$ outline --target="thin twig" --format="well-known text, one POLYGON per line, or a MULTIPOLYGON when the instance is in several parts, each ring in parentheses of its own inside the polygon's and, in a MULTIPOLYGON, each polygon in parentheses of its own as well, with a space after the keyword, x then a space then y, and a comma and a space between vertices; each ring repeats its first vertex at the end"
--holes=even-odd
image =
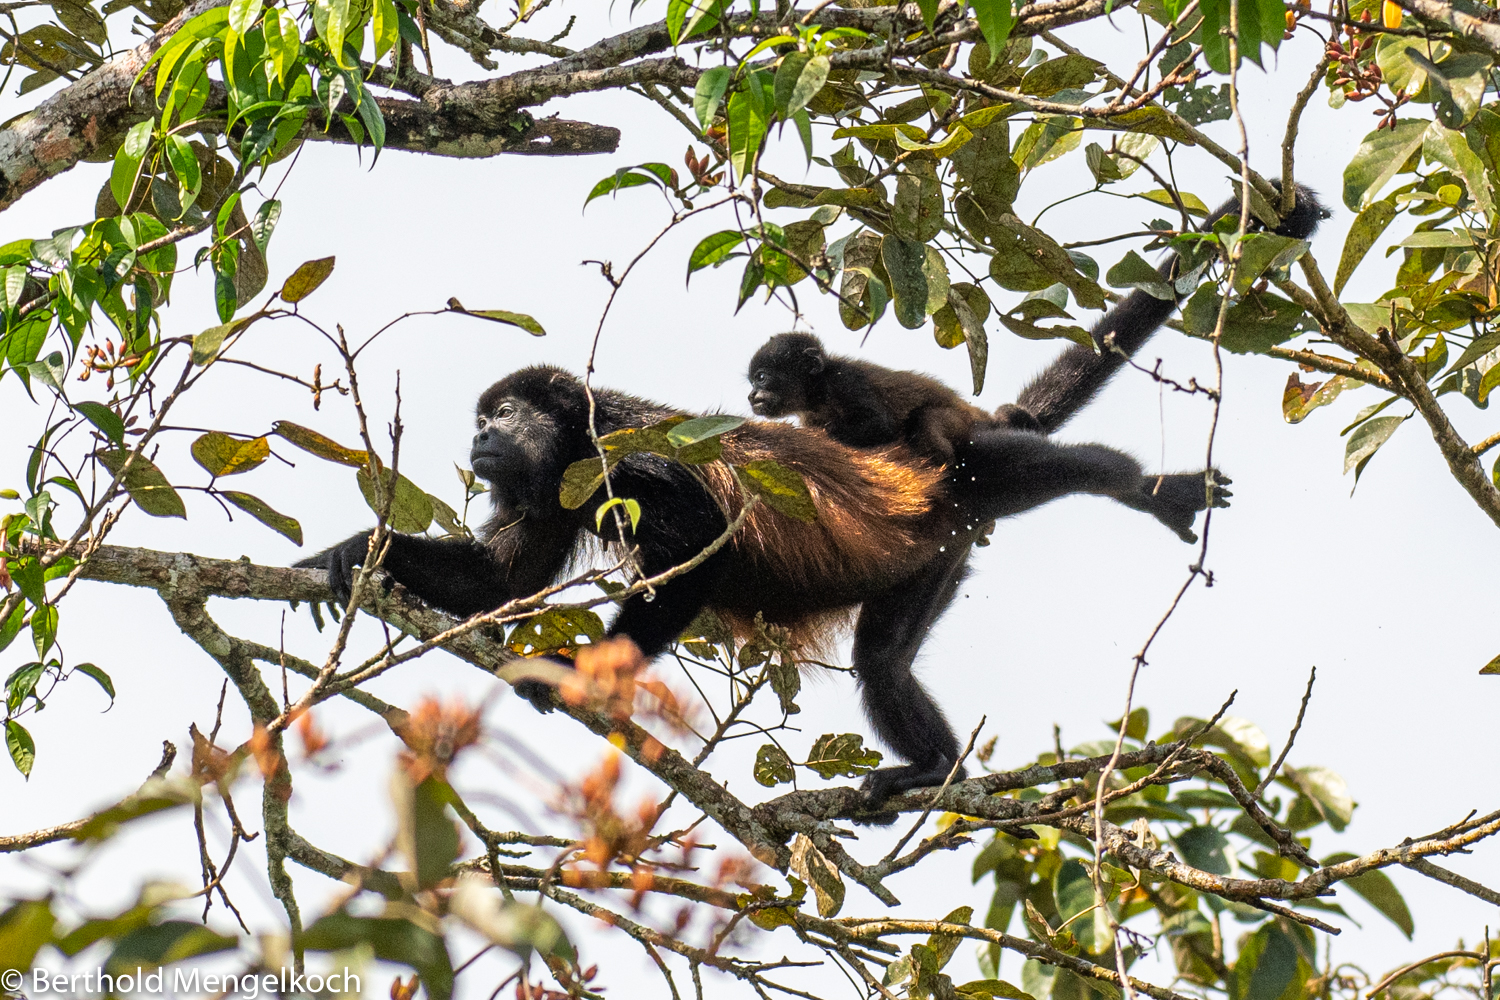
POLYGON ((1312 666, 1306 687, 1294 725, 1281 752, 1253 793, 1254 798, 1260 798, 1273 780, 1284 762, 1302 725, 1312 692, 1316 676, 1316 667, 1312 666))

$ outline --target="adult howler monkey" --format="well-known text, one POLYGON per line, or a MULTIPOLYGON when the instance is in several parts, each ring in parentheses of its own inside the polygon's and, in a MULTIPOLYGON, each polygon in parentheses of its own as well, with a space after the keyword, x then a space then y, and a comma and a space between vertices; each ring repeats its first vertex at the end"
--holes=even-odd
MULTIPOLYGON (((736 463, 769 458, 803 475, 818 510, 817 520, 804 524, 758 505, 733 539, 696 569, 659 587, 654 600, 628 599, 609 629, 630 638, 650 657, 663 651, 705 606, 743 629, 757 613, 807 639, 840 625, 857 609, 852 660, 868 715, 876 734, 908 764, 877 770, 865 782, 871 808, 895 792, 940 783, 959 759, 960 746, 941 710, 912 674, 912 664, 928 630, 952 601, 980 526, 1073 493, 1099 493, 1151 514, 1181 534, 1190 533, 1195 514, 1207 504, 1204 472, 1148 477, 1128 455, 1097 445, 1067 445, 1002 425, 976 427, 947 471, 914 459, 904 446, 858 451, 815 430, 753 420, 723 436, 725 458, 736 463)), ((597 455, 588 432, 588 401, 581 381, 559 368, 540 366, 516 371, 481 394, 471 456, 474 472, 490 483, 494 514, 477 541, 392 535, 383 567, 399 582, 431 605, 461 617, 490 610, 512 598, 534 592, 558 577, 594 524, 601 493, 576 511, 559 503, 559 482, 569 463, 597 455)), ((614 494, 637 499, 644 515, 633 538, 645 573, 658 573, 703 551, 742 503, 731 473, 719 465, 703 466, 701 479, 686 467, 646 452, 627 455, 613 470, 614 494)), ((1085 404, 1119 364, 1108 354, 1077 358, 1068 353, 1027 387, 1035 416, 1056 426, 1085 404)), ((614 390, 596 390, 595 426, 600 434, 660 421, 679 412, 614 390)), ((367 531, 298 564, 327 569, 334 596, 347 601, 353 570, 367 552, 367 531)), ((1100 322, 1126 350, 1138 348, 1170 311, 1141 309, 1131 298, 1100 322)), ((1223 492, 1215 485, 1211 502, 1223 505, 1223 492)))

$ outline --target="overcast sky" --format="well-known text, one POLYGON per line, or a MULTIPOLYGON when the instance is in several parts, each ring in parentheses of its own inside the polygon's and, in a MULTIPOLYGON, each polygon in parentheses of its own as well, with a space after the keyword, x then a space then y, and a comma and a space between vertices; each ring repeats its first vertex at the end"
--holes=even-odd
MULTIPOLYGON (((1237 687, 1234 714, 1258 723, 1278 748, 1292 723, 1309 667, 1318 666, 1318 685, 1291 763, 1324 765, 1344 775, 1360 808, 1344 835, 1319 832, 1314 853, 1369 852, 1497 805, 1495 722, 1500 680, 1476 674, 1500 649, 1495 623, 1494 528, 1452 480, 1420 421, 1410 422, 1372 461, 1352 498, 1338 431, 1376 392, 1362 388, 1292 427, 1279 414, 1287 363, 1226 354, 1224 407, 1214 454, 1234 481, 1234 507, 1215 515, 1209 559, 1216 586, 1193 589, 1154 647, 1135 699, 1151 709, 1153 737, 1180 715, 1208 716, 1237 687)), ((660 196, 640 188, 578 210, 590 186, 620 166, 656 159, 679 165, 688 137, 656 107, 626 94, 577 97, 539 110, 622 127, 621 150, 606 157, 457 161, 386 152, 372 171, 350 148, 310 143, 281 192, 286 208, 269 250, 272 288, 303 260, 336 254, 337 269, 305 311, 358 337, 404 311, 437 308, 453 295, 469 306, 530 312, 549 330, 545 338, 455 315, 414 319, 387 333, 362 363, 361 381, 372 415, 385 424, 399 371, 406 431, 401 470, 456 506, 478 392, 518 366, 544 361, 581 371, 608 287, 583 258, 628 261, 669 218, 660 196)), ((1051 745, 1055 722, 1067 746, 1108 737, 1102 720, 1118 717, 1133 654, 1167 606, 1196 553, 1152 519, 1099 498, 1069 498, 1002 524, 919 659, 920 675, 963 733, 985 716, 998 767, 1020 766, 1051 745)), ((1 833, 15 833, 71 819, 134 788, 156 763, 163 738, 187 750, 187 724, 211 725, 222 676, 205 654, 179 634, 153 593, 83 583, 61 609, 69 660, 94 661, 112 674, 120 694, 112 710, 89 684, 68 684, 29 725, 39 749, 31 781, 0 768, 1 833)), ((733 316, 737 265, 683 282, 687 252, 704 234, 734 224, 726 215, 689 224, 666 238, 620 293, 600 344, 597 382, 691 410, 745 412, 745 363, 764 338, 791 325, 783 307, 753 302, 733 316)), ((217 505, 189 494, 187 521, 155 521, 131 510, 110 541, 283 565, 372 523, 349 471, 294 454, 295 471, 273 461, 234 484, 301 520, 308 544, 302 550, 244 517, 229 525, 217 505)), ((1111 444, 1169 472, 1201 467, 1210 408, 1128 371, 1058 437, 1111 444)), ((372 858, 391 835, 384 790, 395 742, 387 736, 350 745, 338 772, 299 774, 292 823, 313 842, 353 859, 372 858)), ((1415 944, 1348 892, 1339 895, 1352 917, 1334 955, 1380 970, 1477 936, 1500 912, 1404 870, 1391 871, 1417 917, 1415 944)), ((183 402, 172 423, 251 433, 287 418, 354 444, 353 412, 331 395, 318 414, 295 386, 221 366, 210 388, 183 402)), ((81 898, 101 908, 132 897, 142 877, 197 879, 196 849, 186 814, 141 823, 98 855, 80 878, 81 898)), ((1331 274, 1351 215, 1337 204, 1342 167, 1374 120, 1359 106, 1332 113, 1319 94, 1305 116, 1298 174, 1338 209, 1313 251, 1331 274)), ((831 300, 797 287, 808 324, 832 348, 968 386, 967 359, 886 318, 864 343, 841 327, 831 300)), ((1278 170, 1281 115, 1317 53, 1304 34, 1281 50, 1285 75, 1245 74, 1253 165, 1270 176, 1278 170)), ((83 164, 0 215, 0 243, 86 220, 108 167, 83 164)), ((488 720, 571 775, 595 765, 604 746, 504 695, 488 720)), ((969 847, 889 880, 907 915, 934 917, 963 902, 986 908, 989 889, 968 886, 969 847)), ((380 677, 374 693, 406 706, 423 694, 482 698, 493 682, 440 654, 380 677)), ((1070 240, 1127 230, 1163 213, 1145 203, 1091 195, 1047 213, 1047 231, 1070 240)), ((240 355, 307 376, 316 361, 331 375, 336 359, 301 324, 257 325, 240 355)), ((799 738, 866 729, 849 676, 809 678, 799 738)), ((666 993, 644 958, 579 919, 562 918, 589 956, 613 956, 604 973, 619 997, 666 993)), ((985 407, 1004 403, 1059 347, 1012 338, 993 324, 985 407)), ((40 416, 12 377, 0 381, 6 439, 0 443, 0 486, 16 486, 40 416)), ((258 841, 243 852, 227 885, 257 931, 278 926, 258 841)), ((1140 353, 1179 381, 1213 379, 1209 347, 1168 332, 1140 353)), ((190 334, 214 323, 211 280, 183 275, 165 317, 166 335, 190 334)), ((281 606, 214 600, 209 609, 229 631, 273 644, 284 622, 281 606)), ((1018 209, 1028 220, 1046 203, 1087 183, 1083 157, 1075 153, 1025 185, 1018 209)), ((1133 67, 1141 26, 1130 13, 1074 33, 1089 52, 1120 51, 1116 71, 1133 67)), ((494 769, 478 761, 458 774, 461 789, 508 793, 553 827, 532 783, 494 787, 494 769)), ((1225 171, 1206 157, 1180 156, 1178 178, 1211 205, 1229 191, 1225 171)), ((716 770, 739 796, 769 795, 750 781, 751 740, 716 756, 716 770)), ((1500 884, 1500 848, 1488 845, 1446 864, 1491 885, 1500 884)), ((325 645, 302 613, 284 617, 287 648, 320 663, 325 645)), ((1382 292, 1394 265, 1373 252, 1346 294, 1367 301, 1382 292)), ((24 857, 0 857, 0 885, 19 895, 46 883, 24 857)), ((202 482, 181 434, 166 443, 161 464, 182 483, 202 482)), ((1471 442, 1495 431, 1494 420, 1460 399, 1449 412, 1471 442)), ((320 709, 323 725, 340 737, 368 728, 359 708, 320 709)), ((295 871, 305 913, 316 913, 337 887, 295 871)), ((790 135, 772 168, 789 179, 802 177, 801 154, 790 135)), ((245 712, 231 704, 223 743, 247 737, 245 712)), ((882 906, 854 887, 845 912, 875 914, 882 906)), ((536 33, 548 33, 576 6, 538 18, 536 33)), ((0 657, 6 673, 26 654, 19 642, 0 657)), ((789 935, 768 939, 767 953, 796 947, 789 935)), ((627 4, 614 4, 614 30, 624 29, 627 4)), ((1001 974, 1018 980, 1019 960, 1009 955, 1001 974)), ((879 834, 854 850, 883 854, 879 834)), ((460 995, 487 996, 479 976, 460 995)), ((1124 247, 1098 251, 1107 268, 1124 247)), ((1210 128, 1229 147, 1228 122, 1210 128)), ((974 966, 966 945, 956 975, 974 966)), ((449 53, 446 72, 468 73, 449 53)), ((1122 188, 1151 187, 1143 173, 1122 188)))

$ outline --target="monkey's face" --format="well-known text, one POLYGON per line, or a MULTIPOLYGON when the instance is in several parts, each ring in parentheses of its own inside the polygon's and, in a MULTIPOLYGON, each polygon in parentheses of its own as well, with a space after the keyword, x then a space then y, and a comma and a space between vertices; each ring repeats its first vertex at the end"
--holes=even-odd
POLYGON ((761 417, 783 417, 806 409, 806 393, 803 378, 771 366, 753 366, 750 377, 753 388, 748 397, 752 412, 761 417))
POLYGON ((476 421, 477 431, 472 440, 470 462, 475 474, 495 486, 494 500, 508 499, 512 503, 526 500, 537 484, 555 480, 560 471, 552 469, 559 455, 557 422, 550 415, 524 400, 511 396, 505 396, 488 402, 488 408, 479 414, 476 421))

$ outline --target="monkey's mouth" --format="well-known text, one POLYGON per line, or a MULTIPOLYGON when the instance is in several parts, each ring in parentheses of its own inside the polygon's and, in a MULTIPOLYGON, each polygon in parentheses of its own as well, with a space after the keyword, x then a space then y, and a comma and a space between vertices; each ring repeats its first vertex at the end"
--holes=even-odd
POLYGON ((471 468, 476 476, 488 482, 496 482, 504 478, 507 470, 507 463, 502 456, 481 452, 473 452, 470 458, 471 468))
POLYGON ((753 413, 758 416, 774 417, 778 415, 775 411, 772 400, 757 390, 748 395, 748 399, 753 413))

